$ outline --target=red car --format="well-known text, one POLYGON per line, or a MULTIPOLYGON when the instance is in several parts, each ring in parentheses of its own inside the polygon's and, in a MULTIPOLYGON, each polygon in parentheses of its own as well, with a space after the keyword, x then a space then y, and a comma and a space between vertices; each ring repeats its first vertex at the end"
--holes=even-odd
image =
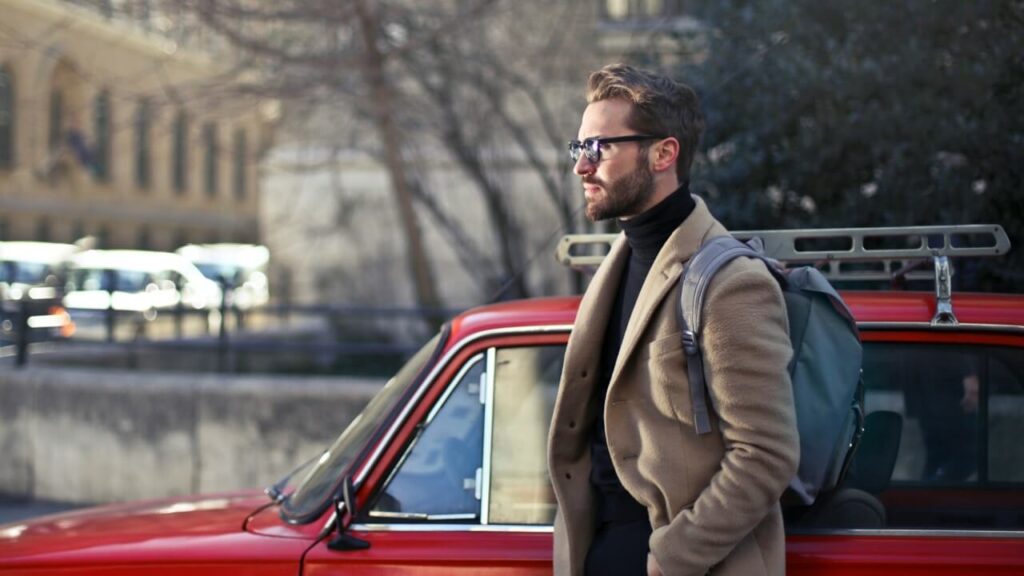
MULTIPOLYGON (((256 492, 109 506, 0 527, 0 572, 35 574, 390 574, 550 574, 552 524, 555 506, 545 470, 547 430, 566 344, 578 304, 578 298, 552 298, 486 306, 458 316, 420 350, 321 456, 263 494, 256 492)), ((1005 233, 986 248, 955 248, 952 235, 977 230, 914 229, 923 240, 917 249, 881 250, 865 259, 865 233, 845 231, 854 246, 838 249, 857 262, 901 259, 924 253, 935 262, 936 292, 872 291, 843 294, 859 322, 865 348, 866 430, 843 488, 810 509, 788 508, 788 572, 795 575, 912 574, 1022 574, 1024 563, 1024 296, 950 295, 946 257, 1006 252, 1005 233), (932 235, 942 237, 944 245, 933 249, 932 235)), ((891 276, 890 261, 880 270, 837 271, 860 280, 891 276)), ((803 258, 817 259, 821 253, 804 251, 803 258)))

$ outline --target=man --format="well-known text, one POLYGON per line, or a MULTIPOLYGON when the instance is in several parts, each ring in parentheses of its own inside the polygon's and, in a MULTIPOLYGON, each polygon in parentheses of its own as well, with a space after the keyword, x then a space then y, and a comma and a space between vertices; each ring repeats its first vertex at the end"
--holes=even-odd
POLYGON ((787 368, 791 354, 782 291, 761 262, 739 257, 717 273, 705 299, 702 345, 713 430, 708 434, 696 434, 677 310, 683 266, 705 240, 728 232, 688 190, 689 170, 704 123, 695 92, 671 79, 623 65, 610 65, 592 74, 578 138, 569 145, 591 220, 616 218, 624 231, 600 266, 581 302, 567 352, 549 438, 549 469, 557 500, 554 565, 556 575, 698 574, 773 575, 785 572, 784 536, 779 497, 796 471, 799 449, 793 400, 787 368))

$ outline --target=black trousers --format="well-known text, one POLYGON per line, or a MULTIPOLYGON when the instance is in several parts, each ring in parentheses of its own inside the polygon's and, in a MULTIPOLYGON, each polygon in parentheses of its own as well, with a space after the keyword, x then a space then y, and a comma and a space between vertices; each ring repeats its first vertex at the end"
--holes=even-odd
POLYGON ((625 522, 605 523, 598 528, 586 557, 585 568, 585 576, 646 576, 647 557, 649 550, 649 539, 652 532, 648 519, 643 519, 625 522))

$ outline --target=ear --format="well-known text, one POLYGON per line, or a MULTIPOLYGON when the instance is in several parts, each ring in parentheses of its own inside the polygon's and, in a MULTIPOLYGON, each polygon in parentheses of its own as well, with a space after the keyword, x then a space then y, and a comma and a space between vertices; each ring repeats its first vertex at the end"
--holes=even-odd
POLYGON ((649 156, 651 163, 651 169, 655 172, 661 172, 675 168, 677 159, 680 151, 680 145, 677 139, 673 137, 669 137, 653 145, 650 149, 649 156))

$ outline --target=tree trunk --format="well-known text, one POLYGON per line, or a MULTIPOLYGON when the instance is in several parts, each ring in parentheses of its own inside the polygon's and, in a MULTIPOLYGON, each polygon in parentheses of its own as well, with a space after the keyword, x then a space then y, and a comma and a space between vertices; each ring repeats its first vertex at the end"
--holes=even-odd
MULTIPOLYGON (((374 114, 374 121, 381 140, 386 167, 390 178, 391 188, 399 213, 406 243, 408 261, 415 288, 417 302, 419 306, 432 309, 440 308, 440 301, 428 257, 425 251, 401 152, 401 140, 394 121, 393 94, 384 73, 385 61, 379 47, 377 22, 365 0, 355 0, 354 5, 364 41, 366 51, 362 71, 370 90, 374 114)), ((439 318, 429 318, 429 322, 436 327, 443 321, 439 318)))

